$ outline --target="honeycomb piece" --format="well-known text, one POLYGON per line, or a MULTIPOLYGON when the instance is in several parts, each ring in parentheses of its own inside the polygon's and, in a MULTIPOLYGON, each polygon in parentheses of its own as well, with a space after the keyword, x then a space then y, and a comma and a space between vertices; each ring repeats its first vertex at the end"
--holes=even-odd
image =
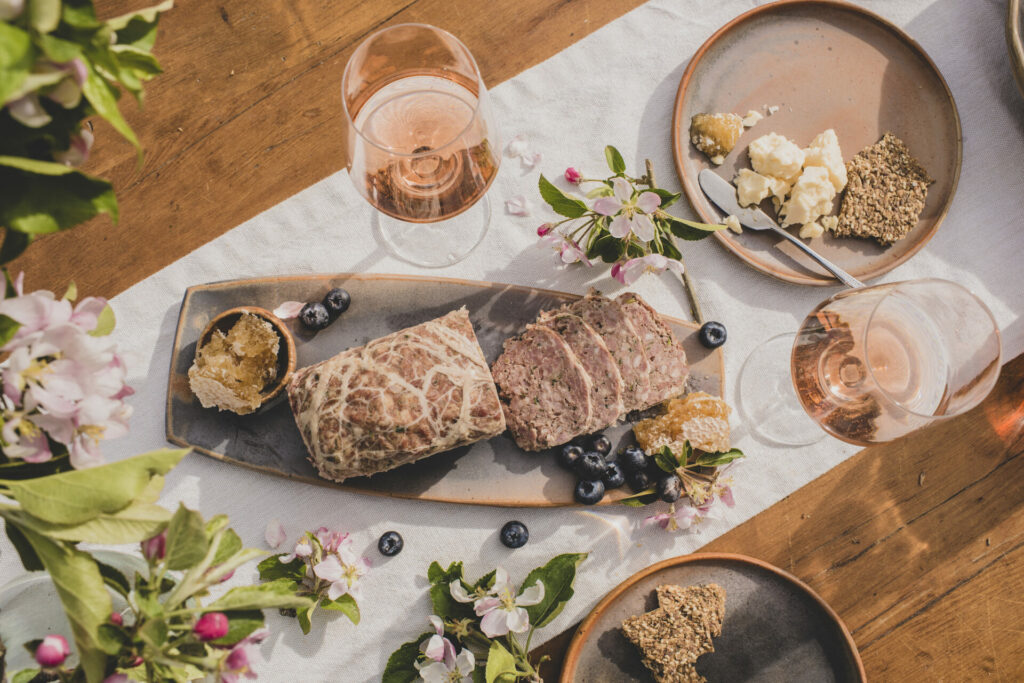
POLYGON ((735 146, 744 129, 743 119, 737 115, 730 113, 700 113, 692 116, 690 128, 690 139, 697 149, 709 157, 713 163, 720 164, 724 161, 724 157, 730 153, 735 146))
POLYGON ((730 450, 730 434, 728 418, 731 409, 725 401, 703 392, 696 392, 679 399, 672 399, 666 402, 664 414, 634 424, 634 433, 639 446, 649 453, 654 453, 666 445, 675 453, 681 452, 686 441, 695 449, 711 453, 730 450))
POLYGON ((205 408, 213 407, 241 414, 251 413, 261 405, 261 392, 277 376, 277 362, 280 339, 270 322, 245 312, 226 334, 215 329, 208 341, 197 350, 195 361, 189 371, 190 388, 205 408))

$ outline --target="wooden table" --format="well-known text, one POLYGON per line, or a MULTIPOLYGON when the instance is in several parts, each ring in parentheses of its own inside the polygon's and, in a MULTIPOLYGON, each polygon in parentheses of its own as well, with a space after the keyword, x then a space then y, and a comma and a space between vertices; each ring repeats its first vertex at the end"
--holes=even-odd
MULTIPOLYGON (((115 180, 123 220, 115 227, 105 217, 36 244, 12 268, 28 272, 28 287, 61 291, 71 278, 83 294, 114 295, 240 223, 343 167, 338 79, 349 54, 367 33, 389 24, 419 20, 450 29, 467 42, 492 86, 547 58, 635 6, 641 0, 520 0, 482 3, 477 0, 371 0, 360 2, 245 0, 182 2, 162 20, 156 52, 167 72, 148 87, 145 112, 123 106, 147 151, 146 164, 137 168, 132 150, 102 123, 98 124, 97 144, 86 170, 115 180)), ((748 554, 776 564, 805 580, 836 608, 852 631, 871 679, 898 681, 1024 680, 1024 457, 1024 358, 1009 361, 994 395, 972 413, 896 442, 864 451, 704 548, 748 554)), ((545 676, 553 681, 571 631, 542 648, 555 657, 545 676)), ((111 16, 143 4, 138 0, 98 0, 100 16, 111 16)))

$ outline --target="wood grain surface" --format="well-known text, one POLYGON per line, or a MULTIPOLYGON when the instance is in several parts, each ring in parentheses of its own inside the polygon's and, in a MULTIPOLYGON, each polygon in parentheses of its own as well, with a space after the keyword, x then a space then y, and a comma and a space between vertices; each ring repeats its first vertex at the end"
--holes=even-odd
MULTIPOLYGON (((779 566, 807 582, 841 615, 859 647, 869 681, 1024 681, 1024 430, 1024 354, 1005 365, 996 389, 983 404, 969 413, 895 441, 864 450, 765 511, 705 546, 702 551, 743 553, 779 566)), ((535 651, 554 658, 544 673, 545 680, 557 680, 561 658, 575 629, 570 629, 535 651)))
MULTIPOLYGON (((362 38, 382 26, 409 21, 428 22, 450 30, 466 42, 479 61, 487 84, 492 86, 545 59, 641 3, 637 0, 345 0, 211 0, 179 0, 175 9, 163 17, 155 52, 167 72, 148 85, 145 111, 123 105, 147 152, 144 165, 137 168, 132 151, 104 123, 97 123, 97 144, 85 170, 113 179, 123 215, 116 227, 105 217, 35 244, 12 268, 28 272, 28 287, 63 291, 69 278, 76 281, 82 294, 113 296, 224 232, 344 166, 338 88, 345 60, 362 38)), ((1024 457, 1024 355, 1009 363, 995 393, 973 413, 897 442, 867 449, 704 549, 753 555, 777 565, 804 579, 839 611, 859 644, 870 679, 888 681, 1024 680, 1024 457)), ((148 4, 145 0, 97 0, 99 15, 106 17, 148 4)), ((546 646, 556 659, 545 675, 551 680, 570 633, 546 646)))

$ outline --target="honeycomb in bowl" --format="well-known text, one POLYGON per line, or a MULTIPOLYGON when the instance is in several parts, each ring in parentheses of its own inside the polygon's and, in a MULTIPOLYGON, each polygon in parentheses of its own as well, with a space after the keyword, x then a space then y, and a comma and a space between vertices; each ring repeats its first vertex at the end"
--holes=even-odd
POLYGON ((691 141, 697 149, 707 155, 713 163, 720 164, 724 162, 724 157, 730 153, 735 146, 744 129, 743 119, 736 114, 728 113, 698 113, 692 117, 689 132, 691 141))
POLYGON ((654 453, 666 445, 675 453, 681 452, 686 441, 695 449, 711 453, 728 451, 730 447, 730 433, 728 417, 731 409, 725 401, 704 392, 694 392, 682 398, 671 399, 664 404, 665 412, 655 417, 637 422, 634 426, 634 434, 639 445, 646 453, 654 453))
POLYGON ((226 334, 218 329, 214 329, 208 340, 198 348, 194 362, 188 373, 191 390, 205 408, 215 407, 242 415, 253 412, 261 405, 263 389, 276 378, 280 338, 271 323, 253 314, 243 313, 226 334))

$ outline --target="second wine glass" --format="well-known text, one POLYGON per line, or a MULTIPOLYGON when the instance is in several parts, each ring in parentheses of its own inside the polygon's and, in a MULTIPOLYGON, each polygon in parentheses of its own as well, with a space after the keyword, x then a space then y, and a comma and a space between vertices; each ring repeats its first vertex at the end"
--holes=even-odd
POLYGON ((448 32, 423 24, 402 24, 377 31, 358 46, 347 64, 341 85, 347 132, 347 167, 357 190, 378 210, 379 234, 392 252, 404 260, 429 268, 454 264, 470 253, 485 236, 491 213, 485 194, 496 174, 500 163, 500 143, 479 69, 466 46, 448 32))

